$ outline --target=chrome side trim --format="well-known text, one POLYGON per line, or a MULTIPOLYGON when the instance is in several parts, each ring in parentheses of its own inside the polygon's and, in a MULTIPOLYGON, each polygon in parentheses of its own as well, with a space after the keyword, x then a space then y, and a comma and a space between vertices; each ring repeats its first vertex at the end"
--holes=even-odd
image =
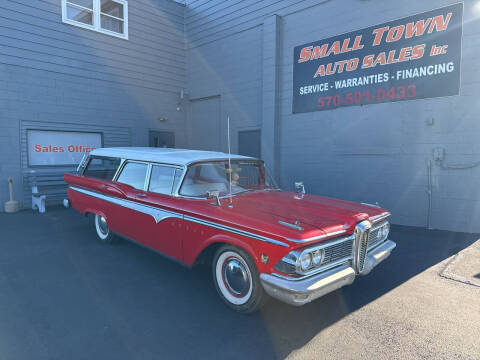
POLYGON ((305 239, 298 239, 286 238, 286 240, 296 243, 306 243, 317 240, 323 239, 327 237, 335 236, 338 235, 343 234, 348 231, 344 229, 342 230, 325 234, 309 238, 305 239))
POLYGON ((153 217, 157 223, 168 218, 178 218, 197 223, 216 228, 243 236, 285 247, 290 247, 286 243, 242 230, 233 228, 232 227, 204 220, 189 216, 185 216, 182 214, 161 209, 132 201, 105 195, 93 191, 78 187, 70 186, 70 189, 111 203, 144 213, 153 217))
POLYGON ((84 194, 93 197, 139 212, 152 216, 157 224, 163 220, 170 218, 183 218, 183 216, 177 213, 153 207, 148 205, 142 204, 132 201, 104 195, 96 192, 81 188, 70 186, 70 189, 84 194))
POLYGON ((251 238, 262 241, 285 247, 289 247, 289 245, 283 242, 252 233, 243 230, 232 228, 232 227, 216 223, 185 215, 184 218, 185 220, 197 223, 204 225, 213 227, 233 233, 251 238))

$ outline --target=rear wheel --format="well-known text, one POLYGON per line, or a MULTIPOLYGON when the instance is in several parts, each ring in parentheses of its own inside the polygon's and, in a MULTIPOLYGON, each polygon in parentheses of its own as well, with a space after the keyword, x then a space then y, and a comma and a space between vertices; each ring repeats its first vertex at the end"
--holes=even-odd
POLYGON ((101 215, 97 214, 95 214, 94 222, 98 238, 103 242, 105 243, 109 243, 113 242, 114 238, 113 234, 108 227, 106 219, 101 215))
POLYGON ((222 299, 229 307, 238 312, 243 313, 250 313, 259 309, 265 302, 267 297, 260 282, 258 272, 254 262, 248 253, 241 249, 230 245, 224 245, 217 250, 212 266, 214 283, 218 293, 222 299))

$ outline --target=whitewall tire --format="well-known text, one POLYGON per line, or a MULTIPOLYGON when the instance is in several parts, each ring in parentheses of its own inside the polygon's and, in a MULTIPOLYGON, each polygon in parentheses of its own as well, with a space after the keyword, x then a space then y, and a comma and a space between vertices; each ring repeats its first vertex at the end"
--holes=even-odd
POLYGON ((112 232, 111 232, 109 228, 106 220, 102 215, 96 214, 95 215, 94 222, 97 235, 100 240, 101 241, 105 243, 110 243, 114 240, 114 236, 112 232))
POLYGON ((261 285, 255 264, 249 254, 245 251, 230 245, 223 245, 216 252, 212 266, 214 283, 219 295, 228 306, 238 312, 245 313, 249 313, 257 310, 263 305, 267 297, 261 285))

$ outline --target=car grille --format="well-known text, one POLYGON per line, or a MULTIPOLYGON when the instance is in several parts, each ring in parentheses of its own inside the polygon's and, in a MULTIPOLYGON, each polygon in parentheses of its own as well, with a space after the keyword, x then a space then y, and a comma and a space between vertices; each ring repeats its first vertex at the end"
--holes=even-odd
POLYGON ((381 227, 386 223, 382 222, 383 223, 377 224, 371 228, 364 231, 359 229, 358 233, 357 246, 357 271, 362 272, 364 269, 366 259, 368 251, 380 244, 384 239, 378 237, 379 232, 381 227))
POLYGON ((359 264, 359 269, 361 272, 364 268, 365 261, 366 257, 367 250, 368 240, 367 241, 363 238, 362 238, 360 243, 360 247, 359 264))
POLYGON ((325 249, 325 255, 323 263, 325 265, 333 263, 345 259, 349 259, 352 257, 353 237, 347 238, 347 240, 332 246, 327 246, 325 249))
POLYGON ((374 247, 380 243, 383 239, 379 238, 381 239, 378 238, 378 234, 381 227, 382 226, 386 223, 385 222, 379 223, 381 224, 376 225, 370 230, 368 238, 368 250, 372 249, 374 247))

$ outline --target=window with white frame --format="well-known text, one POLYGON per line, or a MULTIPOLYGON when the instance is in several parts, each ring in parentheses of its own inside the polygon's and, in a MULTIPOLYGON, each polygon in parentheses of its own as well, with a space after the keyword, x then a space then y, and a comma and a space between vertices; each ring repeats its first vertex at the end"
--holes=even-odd
POLYGON ((128 1, 124 0, 62 0, 62 22, 88 29, 123 38, 128 40, 128 1))

